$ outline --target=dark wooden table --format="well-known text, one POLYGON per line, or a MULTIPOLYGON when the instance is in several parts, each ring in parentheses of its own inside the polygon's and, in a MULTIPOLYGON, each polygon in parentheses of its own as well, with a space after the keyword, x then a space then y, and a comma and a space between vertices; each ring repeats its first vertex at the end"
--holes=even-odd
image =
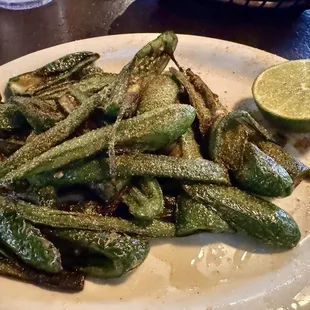
POLYGON ((279 10, 248 10, 211 3, 207 0, 67 0, 54 0, 49 4, 41 8, 24 11, 9 11, 0 9, 0 65, 16 58, 34 51, 69 41, 98 36, 137 32, 161 32, 170 28, 178 33, 184 33, 218 38, 233 41, 252 46, 280 55, 289 59, 310 58, 310 11, 298 12, 286 12, 279 10))

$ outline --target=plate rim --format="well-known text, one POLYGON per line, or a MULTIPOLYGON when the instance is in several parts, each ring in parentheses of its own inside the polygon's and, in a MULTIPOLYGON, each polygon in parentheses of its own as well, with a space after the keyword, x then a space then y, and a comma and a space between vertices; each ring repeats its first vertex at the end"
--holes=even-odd
MULTIPOLYGON (((13 66, 20 61, 24 61, 25 58, 33 58, 40 54, 46 52, 44 51, 51 50, 57 48, 65 48, 66 46, 73 45, 77 44, 78 46, 82 42, 94 41, 100 39, 113 40, 114 37, 118 38, 122 37, 124 39, 134 40, 142 35, 145 36, 146 40, 153 38, 160 33, 130 33, 128 34, 122 34, 102 36, 95 37, 73 41, 63 43, 49 47, 33 52, 12 60, 0 66, 0 70, 6 66, 13 66)), ((266 57, 267 56, 278 61, 286 61, 287 59, 263 50, 242 44, 220 39, 192 35, 184 34, 177 34, 180 40, 183 38, 189 40, 201 40, 214 42, 219 45, 224 46, 228 44, 230 46, 234 46, 241 50, 245 49, 249 51, 254 52, 258 55, 258 58, 266 57)), ((167 303, 167 308, 164 309, 180 309, 172 304, 167 303)), ((193 306, 194 307, 186 308, 183 309, 206 309, 204 308, 200 308, 195 302, 193 306)), ((89 308, 94 309, 98 309, 91 303, 89 303, 89 308)), ((236 309, 241 309, 239 302, 236 306, 236 309)), ((207 299, 207 295, 203 297, 207 299)), ((77 309, 81 309, 78 306, 77 309)), ((99 310, 100 304, 98 308, 99 310)), ((1 299, 0 304, 1 306, 1 299)))
MULTIPOLYGON (((83 39, 73 40, 37 50, 14 59, 7 62, 1 65, 0 66, 0 70, 2 66, 10 65, 16 61, 18 61, 25 57, 31 57, 36 55, 49 49, 64 47, 67 45, 78 44, 83 41, 84 42, 96 40, 106 38, 111 38, 115 37, 116 38, 137 37, 142 35, 147 37, 156 36, 160 35, 160 33, 154 32, 146 32, 140 33, 137 32, 133 33, 116 34, 99 36, 88 38, 83 39)), ((220 42, 220 44, 225 44, 225 42, 236 47, 243 48, 254 51, 259 54, 263 54, 278 58, 279 61, 288 61, 288 59, 273 53, 258 48, 228 40, 220 39, 212 37, 195 35, 186 34, 180 33, 176 33, 177 37, 180 38, 196 39, 196 40, 200 39, 212 41, 216 42, 220 42)))

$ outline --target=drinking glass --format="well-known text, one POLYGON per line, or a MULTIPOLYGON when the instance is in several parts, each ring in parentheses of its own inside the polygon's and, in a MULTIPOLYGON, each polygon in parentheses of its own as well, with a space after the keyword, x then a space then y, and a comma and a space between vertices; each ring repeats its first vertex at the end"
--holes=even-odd
POLYGON ((36 8, 46 4, 52 1, 53 0, 0 0, 0 8, 8 9, 13 10, 23 10, 27 9, 36 8))

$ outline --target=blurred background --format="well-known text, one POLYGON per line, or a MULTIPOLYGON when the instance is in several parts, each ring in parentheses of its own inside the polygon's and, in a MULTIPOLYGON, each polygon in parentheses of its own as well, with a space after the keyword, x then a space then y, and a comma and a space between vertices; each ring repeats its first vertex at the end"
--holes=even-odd
POLYGON ((125 33, 144 32, 161 32, 169 29, 179 33, 205 36, 228 40, 256 47, 290 59, 310 58, 310 12, 307 8, 309 0, 288 0, 279 2, 240 0, 222 0, 218 2, 207 0, 80 0, 53 0, 52 2, 42 7, 30 10, 14 11, 0 9, 0 64, 4 63, 34 51, 69 41, 99 36, 125 33), (232 1, 240 4, 227 3, 232 1), (254 2, 255 8, 250 8, 254 2), (267 5, 273 8, 266 9, 267 5))

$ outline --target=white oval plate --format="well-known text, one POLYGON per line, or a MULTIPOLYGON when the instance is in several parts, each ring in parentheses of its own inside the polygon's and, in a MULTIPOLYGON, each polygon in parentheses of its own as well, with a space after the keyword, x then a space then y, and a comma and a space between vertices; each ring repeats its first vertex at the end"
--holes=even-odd
MULTIPOLYGON (((310 240, 307 236, 310 228, 310 196, 309 185, 303 181, 290 197, 275 202, 293 215, 300 227, 302 234, 302 242, 293 250, 281 253, 272 253, 243 237, 212 234, 202 234, 185 238, 159 240, 153 242, 150 254, 145 262, 127 277, 106 282, 87 281, 83 292, 76 294, 65 294, 42 289, 32 285, 6 279, 0 277, 0 310, 30 309, 35 310, 81 310, 110 309, 108 310, 173 309, 239 309, 310 309, 310 240)), ((286 60, 274 55, 245 46, 225 41, 193 36, 179 35, 179 44, 175 55, 182 66, 190 67, 202 77, 230 110, 237 108, 256 110, 251 94, 251 85, 256 77, 263 69, 286 60)), ((4 89, 7 79, 20 73, 35 69, 70 52, 88 50, 100 53, 101 59, 97 62, 107 71, 118 72, 133 56, 138 49, 154 38, 157 34, 130 34, 87 39, 57 46, 34 53, 8 63, 0 67, 0 90, 4 89)), ((291 135, 287 147, 292 153, 298 156, 306 163, 310 164, 310 154, 304 149, 300 151, 293 146, 297 139, 308 138, 308 135, 291 135)), ((262 119, 258 112, 254 112, 258 119, 262 119)))

